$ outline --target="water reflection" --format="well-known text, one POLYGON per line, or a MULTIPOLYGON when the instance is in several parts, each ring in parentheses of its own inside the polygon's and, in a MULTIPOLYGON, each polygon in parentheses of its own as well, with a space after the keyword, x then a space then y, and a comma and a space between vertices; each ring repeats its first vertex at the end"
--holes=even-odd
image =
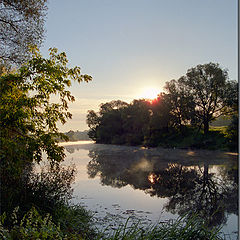
POLYGON ((227 218, 227 214, 233 213, 238 214, 237 202, 238 192, 237 184, 225 175, 225 181, 216 174, 218 173, 210 173, 208 163, 198 169, 190 169, 178 164, 171 164, 168 168, 154 173, 154 182, 148 192, 152 196, 156 195, 159 197, 168 197, 169 201, 165 208, 172 213, 177 213, 180 215, 187 213, 196 212, 206 219, 209 226, 214 226, 219 224, 226 223, 227 218))
POLYGON ((187 213, 196 212, 201 215, 205 219, 209 226, 214 226, 226 223, 228 214, 238 214, 238 177, 237 156, 216 159, 210 154, 205 154, 207 158, 198 158, 199 153, 193 153, 189 154, 189 151, 185 151, 185 159, 181 150, 180 158, 175 157, 177 152, 173 155, 174 160, 170 162, 171 152, 165 158, 161 153, 157 154, 156 150, 151 151, 146 149, 130 148, 125 147, 121 148, 99 148, 97 147, 89 150, 89 154, 90 160, 87 166, 87 172, 90 179, 99 176, 102 185, 107 185, 116 188, 120 188, 129 185, 135 189, 139 189, 153 197, 154 196, 161 198, 168 198, 168 202, 165 206, 165 210, 175 214, 183 215, 187 213))

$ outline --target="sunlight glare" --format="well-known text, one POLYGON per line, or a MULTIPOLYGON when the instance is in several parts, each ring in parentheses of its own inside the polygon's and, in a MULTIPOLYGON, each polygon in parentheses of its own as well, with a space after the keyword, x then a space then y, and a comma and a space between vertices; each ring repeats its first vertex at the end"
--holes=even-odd
POLYGON ((160 90, 156 88, 152 87, 147 87, 149 88, 144 88, 142 92, 139 96, 139 98, 142 98, 152 100, 156 98, 157 98, 157 97, 160 92, 160 90))

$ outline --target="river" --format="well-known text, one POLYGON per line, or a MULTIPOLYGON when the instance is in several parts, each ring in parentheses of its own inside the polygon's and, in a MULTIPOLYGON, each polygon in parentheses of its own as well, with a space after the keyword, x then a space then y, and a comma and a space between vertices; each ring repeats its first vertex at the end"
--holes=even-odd
POLYGON ((140 220, 143 225, 155 224, 159 221, 163 222, 183 215, 187 212, 193 211, 203 216, 210 226, 217 226, 222 225, 222 231, 226 239, 230 235, 232 240, 237 238, 238 226, 238 155, 233 153, 229 153, 218 151, 155 148, 149 149, 138 147, 119 146, 113 145, 95 144, 89 141, 62 143, 66 151, 66 157, 65 164, 75 164, 77 171, 75 182, 73 185, 74 193, 73 203, 79 203, 89 210, 93 211, 96 227, 103 229, 107 227, 112 229, 116 228, 119 224, 125 223, 128 218, 135 222, 140 220))

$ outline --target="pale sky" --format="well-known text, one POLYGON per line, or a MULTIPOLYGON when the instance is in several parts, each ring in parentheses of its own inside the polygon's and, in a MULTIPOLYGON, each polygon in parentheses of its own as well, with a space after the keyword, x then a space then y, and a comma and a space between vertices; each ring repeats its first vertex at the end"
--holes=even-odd
POLYGON ((80 66, 83 74, 90 74, 93 78, 92 82, 78 84, 74 83, 70 90, 77 100, 69 106, 74 118, 59 128, 63 131, 76 130, 87 130, 86 115, 88 110, 98 110, 99 104, 118 99, 129 102, 140 97, 147 88, 153 88, 161 92, 166 81, 177 79, 186 73, 188 69, 197 65, 211 62, 219 63, 221 67, 229 69, 229 79, 237 79, 237 0, 67 0, 51 0, 48 5, 49 9, 46 24, 46 39, 41 50, 46 57, 48 48, 55 47, 67 54, 71 66, 80 66))

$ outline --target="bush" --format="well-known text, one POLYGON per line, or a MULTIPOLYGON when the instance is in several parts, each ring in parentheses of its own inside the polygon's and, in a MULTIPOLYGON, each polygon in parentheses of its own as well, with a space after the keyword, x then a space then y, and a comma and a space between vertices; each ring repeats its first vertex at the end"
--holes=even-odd
POLYGON ((41 216, 35 208, 33 208, 28 212, 25 214, 23 218, 19 221, 17 216, 18 210, 18 208, 16 208, 13 213, 11 217, 13 222, 12 221, 13 226, 11 228, 7 228, 4 224, 4 219, 5 221, 6 214, 1 215, 0 230, 0 235, 1 239, 13 239, 26 240, 33 239, 31 240, 40 239, 53 239, 58 240, 63 239, 64 236, 60 229, 60 227, 54 224, 50 215, 48 213, 45 217, 41 216))
MULTIPOLYGON (((17 206, 20 206, 19 210, 19 214, 21 214, 21 217, 34 206, 40 213, 47 213, 54 214, 54 209, 58 207, 59 205, 66 204, 72 195, 72 189, 71 185, 74 180, 76 170, 74 166, 65 167, 57 164, 51 167, 45 164, 37 174, 31 165, 29 168, 25 168, 24 173, 20 176, 18 181, 5 183, 1 189, 1 210, 9 215, 17 206)), ((8 221, 8 218, 5 220, 8 221)))
POLYGON ((19 216, 18 207, 14 210, 10 217, 12 221, 10 225, 6 226, 5 222, 6 216, 5 212, 1 217, 0 222, 0 239, 26 240, 45 239, 51 240, 74 239, 78 240, 85 239, 93 239, 95 235, 94 231, 90 227, 90 221, 91 217, 87 211, 80 206, 71 206, 63 205, 57 210, 58 214, 58 219, 54 220, 52 216, 48 214, 41 215, 34 207, 30 210, 19 220, 19 216))
POLYGON ((59 224, 61 228, 63 233, 67 235, 71 234, 75 236, 80 236, 84 239, 93 239, 95 235, 94 229, 92 227, 92 215, 80 205, 62 205, 57 208, 55 212, 55 216, 56 222, 57 223, 59 224))
POLYGON ((232 118, 232 120, 230 124, 227 129, 227 136, 228 142, 228 146, 230 150, 238 151, 238 137, 239 131, 238 133, 239 127, 239 120, 238 115, 233 115, 232 118))

